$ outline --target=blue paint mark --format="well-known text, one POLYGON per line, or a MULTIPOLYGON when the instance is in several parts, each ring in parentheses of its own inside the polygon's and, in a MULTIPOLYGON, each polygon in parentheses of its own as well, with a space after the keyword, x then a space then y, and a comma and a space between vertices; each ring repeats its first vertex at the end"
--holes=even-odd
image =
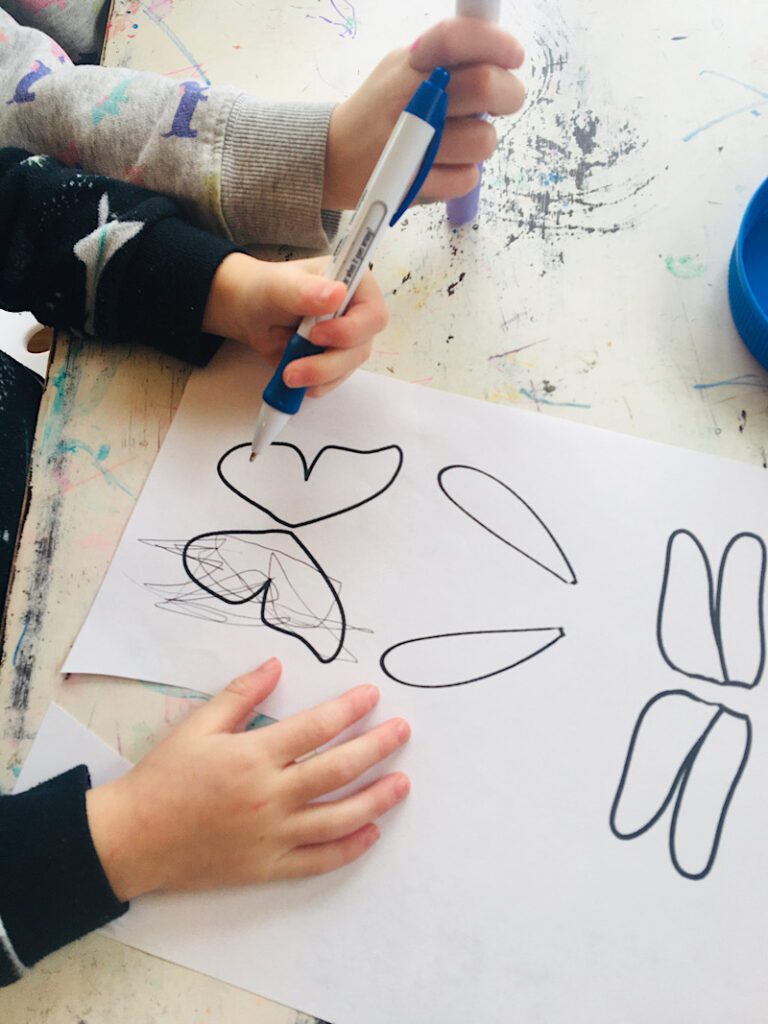
POLYGON ((18 655, 29 625, 29 618, 26 616, 23 628, 13 652, 12 661, 12 666, 16 665, 18 655))
POLYGON ((21 765, 13 765, 11 768, 11 772, 14 776, 17 780, 21 773, 22 767, 21 765))
POLYGON ((245 731, 251 731, 265 727, 270 725, 277 721, 277 720, 266 715, 258 714, 247 724, 245 731))
POLYGON ((161 18, 148 8, 146 4, 142 2, 139 6, 142 11, 168 38, 186 58, 202 80, 209 86, 212 82, 205 74, 202 67, 185 45, 176 34, 161 18))
POLYGON ((519 393, 530 400, 537 404, 558 407, 565 407, 585 409, 591 409, 591 404, 572 402, 564 402, 556 401, 543 397, 539 396, 534 392, 525 388, 520 388, 519 393))
POLYGON ((102 444, 97 453, 86 443, 74 439, 59 441, 54 450, 54 457, 58 454, 75 454, 79 452, 84 452, 92 458, 94 467, 101 473, 104 480, 112 486, 117 487, 129 496, 133 497, 133 492, 109 470, 100 464, 107 456, 110 450, 109 445, 102 444))
POLYGON ((749 83, 745 82, 723 73, 708 69, 700 71, 700 76, 710 75, 730 82, 758 95, 762 99, 757 103, 753 102, 740 107, 718 117, 712 119, 683 137, 683 141, 687 142, 703 132, 725 121, 744 113, 751 113, 755 116, 760 116, 760 112, 756 108, 768 105, 768 92, 761 89, 749 83))
POLYGON ((763 390, 768 390, 768 381, 764 380, 757 374, 746 374, 735 378, 719 381, 694 384, 693 387, 696 390, 706 390, 726 386, 733 386, 754 387, 763 390))
POLYGON ((202 700, 207 701, 211 699, 209 695, 201 692, 188 689, 145 681, 141 684, 146 688, 164 697, 173 697, 185 699, 202 700))

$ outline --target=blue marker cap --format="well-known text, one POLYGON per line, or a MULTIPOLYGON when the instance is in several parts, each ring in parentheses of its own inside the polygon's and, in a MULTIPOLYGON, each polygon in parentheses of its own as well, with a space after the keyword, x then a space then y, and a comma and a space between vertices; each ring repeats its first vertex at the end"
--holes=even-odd
POLYGON ((418 193, 432 166, 441 140, 445 124, 447 109, 447 95, 445 91, 450 80, 450 73, 442 67, 434 68, 430 77, 421 84, 404 110, 420 118, 435 128, 435 133, 414 180, 398 209, 391 218, 389 223, 392 227, 406 211, 418 193))
POLYGON ((729 300, 734 323, 743 340, 753 355, 764 367, 768 368, 768 178, 753 196, 744 215, 730 261, 728 281, 729 300))

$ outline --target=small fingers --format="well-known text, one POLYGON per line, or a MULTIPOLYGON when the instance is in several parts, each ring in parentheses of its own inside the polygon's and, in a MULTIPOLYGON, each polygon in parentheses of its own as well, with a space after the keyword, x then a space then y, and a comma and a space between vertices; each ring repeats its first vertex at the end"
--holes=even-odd
POLYGON ((285 772, 285 784, 296 802, 306 803, 335 791, 357 780, 364 772, 378 764, 407 742, 410 736, 410 727, 404 719, 396 718, 382 724, 355 738, 292 766, 285 772))
POLYGON ((312 388, 307 390, 307 396, 313 398, 320 398, 341 385, 352 376, 355 371, 351 370, 332 382, 312 388))
POLYGON ((480 173, 475 163, 462 165, 446 165, 434 166, 427 177, 419 196, 419 201, 426 202, 456 198, 467 195, 478 184, 480 173))
POLYGON ((320 354, 296 360, 288 365, 284 371, 283 378, 288 387, 297 387, 318 388, 322 386, 333 386, 360 366, 369 358, 372 350, 372 339, 351 349, 330 349, 320 354))
POLYGON ((337 698, 326 702, 269 726, 266 734, 269 738, 270 750, 280 763, 285 765, 333 740, 339 733, 365 716, 378 703, 379 691, 375 686, 367 684, 356 687, 337 698))
POLYGON ((454 72, 448 88, 448 118, 464 117, 484 113, 501 116, 516 113, 524 104, 526 93, 525 87, 516 75, 502 68, 487 63, 458 69, 454 72))
POLYGON ((378 840, 380 833, 376 825, 368 824, 354 833, 336 841, 322 844, 299 847, 284 856, 275 870, 274 878, 293 878, 315 876, 335 870, 356 860, 378 840))
POLYGON ((495 151, 497 140, 496 130, 490 123, 478 118, 458 118, 448 120, 436 159, 436 166, 471 164, 480 163, 490 158, 495 151))
POLYGON ((517 68, 522 64, 524 57, 524 48, 512 35, 493 23, 476 18, 455 18, 440 22, 418 38, 411 48, 409 58, 410 66, 416 70, 429 73, 437 66, 452 68, 467 64, 481 63, 494 64, 502 68, 517 68))
POLYGON ((358 830, 363 826, 384 814, 403 800, 411 789, 408 777, 400 772, 378 780, 361 791, 341 800, 315 804, 297 813, 291 832, 296 845, 318 844, 335 841, 358 830))
POLYGON ((316 324, 311 333, 310 340, 320 346, 338 348, 352 348, 365 342, 385 328, 389 321, 389 314, 380 287, 371 273, 365 272, 348 308, 342 316, 316 324))
POLYGON ((347 291, 343 282, 331 280, 319 273, 324 264, 318 261, 317 266, 305 266, 303 263, 294 265, 282 263, 268 264, 266 287, 266 293, 271 315, 290 313, 300 316, 333 314, 341 305, 347 291))
POLYGON ((222 691, 201 707, 197 709, 174 730, 174 735, 201 736, 224 731, 237 731, 255 712, 256 706, 265 699, 274 689, 280 677, 281 665, 277 659, 272 658, 254 670, 232 680, 222 691))

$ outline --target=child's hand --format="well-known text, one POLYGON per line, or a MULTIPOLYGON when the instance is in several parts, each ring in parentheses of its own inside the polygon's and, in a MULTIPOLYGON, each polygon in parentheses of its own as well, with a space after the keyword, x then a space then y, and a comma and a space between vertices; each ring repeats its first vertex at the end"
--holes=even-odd
POLYGON ((476 165, 491 156, 496 146, 496 132, 490 124, 471 116, 485 112, 499 116, 516 112, 524 102, 525 88, 508 69, 520 67, 525 51, 515 38, 494 24, 475 18, 459 18, 441 22, 422 35, 410 48, 393 51, 374 70, 354 94, 334 109, 329 126, 323 206, 328 209, 353 209, 397 119, 418 85, 439 65, 449 69, 452 77, 448 89, 448 119, 436 160, 419 196, 423 200, 443 200, 467 194, 479 180, 476 165))
MULTIPOLYGON (((322 276, 329 257, 322 257, 277 263, 262 261, 240 253, 233 253, 222 261, 213 279, 203 320, 203 331, 242 341, 276 364, 300 320, 307 315, 323 315, 335 312, 341 305, 346 293, 345 285, 322 276)), ((284 381, 290 387, 307 387, 309 395, 317 398, 342 382, 370 356, 373 339, 388 323, 388 313, 380 290, 372 275, 366 271, 344 316, 315 325, 308 340, 328 349, 325 353, 292 362, 285 370, 284 381)))
POLYGON ((392 719, 341 745, 304 759, 364 716, 377 704, 378 692, 374 686, 363 685, 310 710, 253 732, 242 732, 258 704, 274 689, 280 674, 280 663, 275 658, 236 680, 203 707, 194 712, 123 778, 87 792, 87 814, 95 847, 115 894, 124 901, 153 890, 191 890, 320 874, 352 862, 373 845, 380 833, 372 822, 407 796, 410 781, 401 773, 393 773, 342 799, 319 803, 317 799, 348 784, 399 748, 409 737, 410 729, 404 719, 392 719))

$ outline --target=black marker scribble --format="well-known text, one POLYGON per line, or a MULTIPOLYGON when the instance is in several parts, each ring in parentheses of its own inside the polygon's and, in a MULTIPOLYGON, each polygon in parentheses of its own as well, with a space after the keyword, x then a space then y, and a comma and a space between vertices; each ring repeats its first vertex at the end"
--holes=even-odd
POLYGON ((659 649, 664 660, 670 668, 690 678, 711 682, 721 685, 751 689, 758 685, 765 667, 766 651, 764 616, 764 597, 766 574, 766 546, 764 540, 754 533, 743 532, 733 536, 727 545, 720 562, 716 589, 710 560, 702 544, 693 533, 685 529, 678 529, 671 534, 667 545, 663 579, 657 617, 657 637, 659 649), (666 619, 666 632, 671 631, 669 617, 666 613, 671 572, 673 551, 677 548, 681 537, 688 538, 694 545, 700 555, 707 582, 706 600, 710 619, 705 627, 711 631, 720 664, 721 676, 691 671, 676 664, 668 652, 664 639, 666 619), (732 678, 728 667, 722 627, 723 595, 723 586, 728 559, 737 543, 744 540, 754 541, 757 545, 755 571, 756 592, 748 595, 751 606, 755 611, 754 625, 759 649, 759 655, 751 681, 742 681, 732 678))
MULTIPOLYGON (((506 545, 544 570, 567 584, 577 584, 577 578, 571 564, 557 540, 542 519, 528 503, 510 487, 487 472, 472 466, 458 464, 447 466, 440 470, 437 478, 439 486, 448 499, 467 516, 506 545), (513 498, 513 504, 522 506, 537 525, 536 530, 553 556, 557 569, 543 561, 540 554, 538 558, 492 528, 475 515, 451 494, 446 484, 446 478, 449 473, 455 475, 458 470, 465 485, 471 478, 467 474, 476 474, 491 481, 513 498), (558 564, 558 555, 563 564, 558 564)), ((510 527, 514 520, 513 514, 510 518, 510 527)))
MULTIPOLYGON (((393 681, 412 687, 429 689, 454 687, 490 678, 508 671, 539 655, 559 641, 566 634, 562 627, 541 627, 529 629, 507 629, 468 631, 420 637, 400 642, 387 649, 380 658, 380 668, 393 681), (417 664, 409 673, 403 673, 402 667, 394 668, 391 664, 394 654, 404 648, 416 646, 418 655, 418 645, 430 644, 437 651, 438 661, 441 647, 446 646, 447 659, 450 664, 457 659, 454 641, 465 638, 511 636, 524 634, 533 641, 532 646, 514 660, 495 669, 469 678, 447 679, 437 682, 429 682, 419 681, 420 670, 417 664), (540 634, 548 634, 547 638, 543 639, 540 634), (408 674, 411 678, 403 678, 403 674, 408 674)), ((468 641, 476 647, 476 642, 468 641)))
POLYGON ((323 663, 332 662, 342 651, 346 628, 346 617, 339 595, 332 582, 304 544, 287 530, 240 531, 232 530, 200 534, 186 542, 182 551, 182 564, 189 578, 198 588, 227 605, 239 606, 260 599, 260 617, 264 625, 279 632, 295 637, 323 663), (319 640, 307 638, 303 633, 317 630, 332 638, 330 649, 323 651, 319 640), (275 548, 274 544, 279 537, 282 547, 275 548), (297 576, 301 576, 301 583, 294 582, 297 576), (262 545, 260 538, 270 542, 262 545))
MULTIPOLYGON (((307 463, 303 452, 295 445, 285 442, 273 442, 269 450, 274 455, 273 449, 286 449, 298 455, 304 483, 309 484, 311 476, 323 457, 329 452, 345 453, 352 456, 374 456, 390 451, 394 456, 393 465, 386 470, 386 477, 373 493, 364 491, 346 504, 299 521, 291 521, 283 511, 282 516, 266 503, 266 499, 260 500, 245 493, 227 477, 225 464, 236 452, 242 452, 244 465, 253 476, 253 469, 247 465, 246 453, 250 451, 250 443, 237 444, 222 455, 217 466, 218 475, 225 486, 251 505, 264 512, 280 525, 294 529, 310 525, 346 513, 362 506, 378 497, 391 487, 399 474, 403 463, 403 451, 398 445, 390 445, 368 450, 361 450, 335 445, 328 445, 322 448, 311 462, 307 463)), ((354 476, 345 466, 345 481, 359 481, 365 489, 365 482, 354 476)), ((292 466, 287 463, 283 472, 291 471, 292 466)))
MULTIPOLYGON (((610 829, 616 837, 623 840, 632 840, 649 831, 659 820, 674 799, 668 842, 671 859, 676 871, 687 879, 700 880, 709 873, 715 862, 729 808, 747 763, 751 749, 752 729, 749 717, 732 711, 723 705, 703 701, 684 690, 671 690, 658 693, 644 707, 634 727, 619 784, 610 812, 610 829), (647 766, 633 766, 638 739, 652 712, 670 698, 681 698, 713 709, 709 722, 693 744, 683 755, 678 768, 661 803, 648 818, 633 829, 625 830, 618 826, 617 821, 628 778, 636 785, 643 784, 634 777, 647 766), (703 747, 716 728, 737 722, 743 725, 743 743, 736 766, 723 763, 723 778, 729 778, 727 790, 719 810, 716 823, 702 867, 683 864, 678 846, 678 831, 679 819, 689 781, 703 747)), ((656 752, 650 747, 646 754, 652 759, 656 752)))

